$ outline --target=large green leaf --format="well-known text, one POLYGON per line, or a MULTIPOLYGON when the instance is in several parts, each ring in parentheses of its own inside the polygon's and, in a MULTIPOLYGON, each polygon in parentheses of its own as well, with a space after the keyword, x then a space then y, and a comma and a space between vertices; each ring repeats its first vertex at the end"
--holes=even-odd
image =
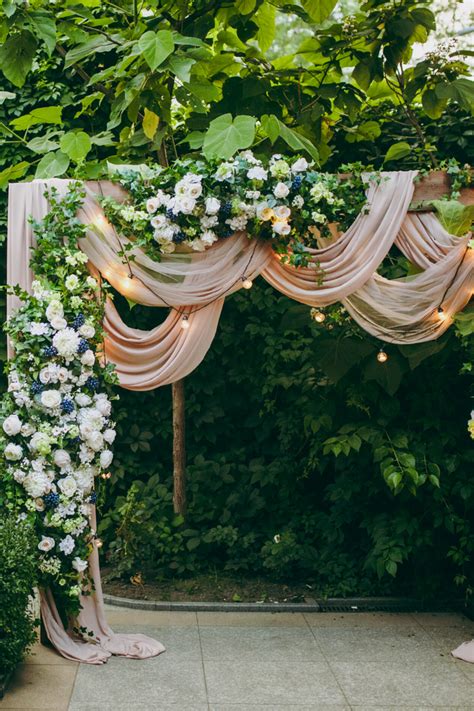
POLYGON ((389 395, 393 395, 398 389, 401 383, 403 374, 407 369, 403 360, 395 355, 391 355, 386 363, 380 363, 374 356, 367 364, 364 369, 363 377, 365 381, 375 380, 389 395))
POLYGON ((310 140, 300 134, 287 126, 274 115, 264 116, 261 118, 262 128, 273 144, 279 137, 295 151, 303 151, 308 153, 315 161, 319 161, 319 154, 317 149, 310 140))
POLYGON ((253 16, 252 20, 256 23, 259 29, 256 36, 257 40, 262 52, 266 52, 272 44, 275 37, 276 25, 276 14, 275 7, 268 2, 264 2, 253 16))
POLYGON ((370 342, 352 337, 338 339, 321 337, 318 340, 315 350, 316 354, 316 363, 328 376, 333 382, 337 382, 354 366, 371 353, 375 355, 375 351, 374 347, 370 342))
POLYGON ((410 369, 412 370, 419 366, 426 358, 428 358, 444 349, 448 341, 439 339, 440 340, 429 341, 422 343, 410 345, 400 345, 399 349, 402 354, 408 361, 410 369))
POLYGON ((431 203, 435 208, 439 219, 444 228, 451 234, 457 236, 463 236, 471 229, 474 218, 474 205, 470 205, 466 206, 456 200, 436 200, 431 203))
POLYGON ((11 125, 17 130, 26 130, 35 125, 46 124, 62 124, 62 106, 49 106, 34 109, 29 113, 12 120, 11 125))
POLYGON ((23 161, 15 165, 9 167, 0 172, 0 189, 4 189, 7 187, 8 183, 16 181, 24 175, 30 164, 27 162, 23 161))
POLYGON ((10 35, 0 49, 0 67, 5 77, 13 84, 18 87, 22 87, 25 81, 26 77, 32 66, 37 44, 35 37, 29 31, 23 31, 20 33, 10 35))
POLYGON ((406 142, 401 141, 391 145, 387 152, 385 156, 384 162, 399 160, 405 157, 410 154, 411 150, 410 145, 406 142))
POLYGON ((77 63, 88 57, 92 56, 96 53, 105 53, 117 48, 117 45, 112 41, 102 35, 97 35, 83 43, 76 46, 69 50, 65 58, 65 68, 77 63))
POLYGON ((225 159, 229 158, 239 150, 247 148, 251 146, 253 142, 255 134, 255 117, 243 115, 239 115, 233 120, 230 113, 218 117, 211 122, 205 136, 203 147, 203 153, 208 158, 216 157, 225 159))
POLYGON ((39 11, 37 12, 33 12, 29 15, 30 21, 34 34, 40 38, 44 43, 50 56, 52 55, 56 45, 56 25, 53 14, 39 11))
POLYGON ((88 134, 82 131, 74 132, 72 131, 67 133, 61 138, 60 145, 61 151, 67 155, 72 160, 77 163, 81 163, 91 148, 91 140, 88 134))
POLYGON ((337 3, 337 0, 301 0, 302 5, 308 14, 313 19, 315 23, 320 24, 324 22, 330 15, 337 3))
POLYGON ((174 51, 174 42, 172 33, 167 30, 162 30, 156 33, 152 31, 148 31, 141 36, 138 42, 138 47, 151 70, 153 71, 174 51))
POLYGON ((44 156, 38 164, 35 176, 37 178, 47 179, 59 176, 64 174, 69 166, 69 157, 64 153, 59 150, 53 153, 49 153, 44 156))

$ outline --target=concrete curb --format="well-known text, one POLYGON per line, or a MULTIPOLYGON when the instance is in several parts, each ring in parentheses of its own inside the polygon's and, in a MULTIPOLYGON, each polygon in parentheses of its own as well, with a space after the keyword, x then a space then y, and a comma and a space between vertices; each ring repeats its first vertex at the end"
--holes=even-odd
POLYGON ((460 610, 462 601, 439 601, 436 606, 432 604, 428 605, 420 600, 405 598, 331 598, 312 601, 308 603, 280 603, 216 602, 177 602, 131 599, 104 594, 104 602, 111 606, 154 611, 177 611, 242 612, 341 612, 382 611, 387 612, 434 611, 460 610))

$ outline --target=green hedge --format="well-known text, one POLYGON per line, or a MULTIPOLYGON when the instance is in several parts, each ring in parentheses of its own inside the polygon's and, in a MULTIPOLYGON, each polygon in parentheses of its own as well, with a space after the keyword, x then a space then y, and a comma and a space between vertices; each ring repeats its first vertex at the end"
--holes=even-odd
POLYGON ((0 679, 8 676, 23 659, 36 638, 36 621, 28 609, 29 599, 35 585, 36 567, 34 552, 34 538, 32 530, 26 523, 16 520, 16 516, 8 515, 0 521, 0 679))

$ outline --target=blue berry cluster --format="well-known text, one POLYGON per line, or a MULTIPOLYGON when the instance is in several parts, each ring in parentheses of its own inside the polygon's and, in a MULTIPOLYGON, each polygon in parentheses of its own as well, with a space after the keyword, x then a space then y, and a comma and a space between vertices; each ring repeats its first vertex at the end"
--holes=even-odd
POLYGON ((85 317, 83 313, 79 313, 74 319, 72 323, 72 328, 76 330, 77 330, 83 326, 85 322, 85 317))
POLYGON ((76 437, 69 438, 69 442, 72 444, 77 444, 81 442, 81 438, 80 436, 76 436, 76 437))
POLYGON ((60 498, 58 494, 53 492, 46 494, 43 498, 43 500, 45 504, 48 508, 56 508, 60 502, 60 498))
POLYGON ((298 176, 295 176, 292 182, 291 189, 294 191, 296 191, 300 189, 302 182, 302 176, 296 175, 298 176))
POLYGON ((89 503, 94 504, 97 502, 97 493, 94 491, 93 491, 90 496, 89 499, 89 503))
POLYGON ((173 242, 177 244, 179 244, 183 242, 186 238, 186 234, 182 231, 180 229, 180 231, 173 235, 173 242))
POLYGON ((78 348, 78 353, 81 354, 85 353, 90 347, 89 343, 86 339, 82 338, 79 343, 78 348))
POLYGON ((34 381, 31 386, 31 393, 34 395, 41 393, 43 389, 43 384, 38 381, 34 381))
POLYGON ((167 218, 173 222, 176 222, 178 218, 178 217, 173 211, 171 208, 168 208, 165 213, 167 218))
POLYGON ((88 390, 93 391, 93 392, 98 390, 100 383, 99 379, 97 377, 93 376, 89 376, 86 381, 85 386, 88 390))
POLYGON ((55 346, 51 345, 50 346, 46 346, 43 350, 43 352, 44 356, 49 357, 55 357, 58 353, 57 349, 55 346))
POLYGON ((63 413, 69 414, 73 412, 75 408, 74 402, 69 398, 64 398, 62 401, 61 405, 61 409, 63 413))
POLYGON ((222 218, 226 218, 230 216, 232 211, 232 204, 230 201, 226 201, 226 202, 222 204, 219 210, 219 213, 222 218))

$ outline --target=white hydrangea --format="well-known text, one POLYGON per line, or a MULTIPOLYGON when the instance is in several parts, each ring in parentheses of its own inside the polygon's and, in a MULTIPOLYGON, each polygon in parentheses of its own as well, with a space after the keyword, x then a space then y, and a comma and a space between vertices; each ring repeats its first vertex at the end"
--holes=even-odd
POLYGON ((80 340, 80 335, 74 329, 67 327, 55 334, 53 338, 53 345, 57 350, 59 355, 68 360, 72 359, 76 355, 80 340))
POLYGON ((65 538, 60 541, 59 545, 59 549, 66 555, 70 555, 73 551, 75 547, 75 542, 71 535, 67 535, 65 538))
POLYGON ((32 336, 41 336, 48 335, 50 331, 50 327, 48 323, 44 322, 31 322, 28 329, 32 336))
POLYGON ((41 497, 48 493, 51 489, 51 483, 48 477, 44 472, 38 471, 31 471, 26 477, 23 482, 23 485, 28 494, 33 498, 41 497))

